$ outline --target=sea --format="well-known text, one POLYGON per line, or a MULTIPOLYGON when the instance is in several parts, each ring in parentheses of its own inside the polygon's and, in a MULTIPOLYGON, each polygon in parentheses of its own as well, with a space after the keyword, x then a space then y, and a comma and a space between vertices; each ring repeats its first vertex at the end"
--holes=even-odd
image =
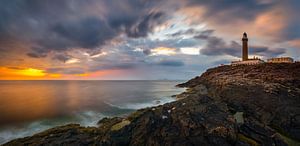
POLYGON ((65 80, 63 81, 0 81, 0 145, 13 139, 30 136, 34 134, 53 127, 73 123, 78 123, 84 126, 96 126, 98 121, 104 117, 125 116, 139 109, 163 104, 177 100, 171 96, 180 93, 185 90, 174 86, 184 81, 170 81, 166 80, 158 81, 99 81, 89 80, 81 81, 77 80, 75 81, 65 80))

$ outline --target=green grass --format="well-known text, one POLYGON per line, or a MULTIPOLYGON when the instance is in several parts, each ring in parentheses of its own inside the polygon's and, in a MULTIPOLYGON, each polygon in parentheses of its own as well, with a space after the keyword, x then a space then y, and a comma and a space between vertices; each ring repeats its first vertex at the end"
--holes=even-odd
POLYGON ((127 125, 131 124, 130 123, 130 121, 128 120, 123 120, 123 121, 116 124, 111 127, 111 131, 117 131, 121 129, 127 125))
POLYGON ((287 146, 300 146, 300 142, 296 141, 285 136, 279 133, 278 133, 281 138, 289 145, 287 146))

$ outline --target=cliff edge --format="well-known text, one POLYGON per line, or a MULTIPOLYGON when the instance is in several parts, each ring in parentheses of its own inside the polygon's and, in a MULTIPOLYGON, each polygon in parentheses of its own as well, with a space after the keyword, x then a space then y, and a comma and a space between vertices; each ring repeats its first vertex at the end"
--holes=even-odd
POLYGON ((177 85, 180 87, 187 87, 187 91, 177 95, 178 100, 174 102, 155 107, 147 108, 139 110, 126 117, 105 118, 99 121, 98 127, 82 127, 77 124, 71 124, 50 129, 32 136, 18 139, 9 142, 3 145, 173 145, 235 145, 239 146, 258 145, 299 145, 300 137, 300 63, 295 63, 291 64, 263 64, 248 66, 222 66, 210 69, 201 75, 182 84, 177 85))

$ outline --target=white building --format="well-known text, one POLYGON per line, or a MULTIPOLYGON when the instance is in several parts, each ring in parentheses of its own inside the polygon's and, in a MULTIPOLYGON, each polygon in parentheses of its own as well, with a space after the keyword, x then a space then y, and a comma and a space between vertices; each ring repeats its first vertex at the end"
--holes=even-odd
POLYGON ((235 66, 238 65, 253 65, 260 64, 264 63, 264 61, 260 59, 249 59, 245 61, 233 61, 232 60, 231 65, 235 66))
POLYGON ((273 58, 267 59, 267 62, 270 63, 293 63, 294 62, 293 58, 289 57, 281 57, 279 58, 273 58))

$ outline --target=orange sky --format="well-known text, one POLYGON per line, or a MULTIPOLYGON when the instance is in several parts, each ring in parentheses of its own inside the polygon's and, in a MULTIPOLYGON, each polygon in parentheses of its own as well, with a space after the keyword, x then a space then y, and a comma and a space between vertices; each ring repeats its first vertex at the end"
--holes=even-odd
POLYGON ((50 73, 44 72, 46 71, 41 69, 27 68, 14 68, 0 67, 0 80, 56 80, 73 79, 77 80, 95 78, 101 78, 106 76, 107 75, 118 74, 122 72, 118 70, 106 70, 93 72, 89 73, 77 74, 64 74, 50 73))

